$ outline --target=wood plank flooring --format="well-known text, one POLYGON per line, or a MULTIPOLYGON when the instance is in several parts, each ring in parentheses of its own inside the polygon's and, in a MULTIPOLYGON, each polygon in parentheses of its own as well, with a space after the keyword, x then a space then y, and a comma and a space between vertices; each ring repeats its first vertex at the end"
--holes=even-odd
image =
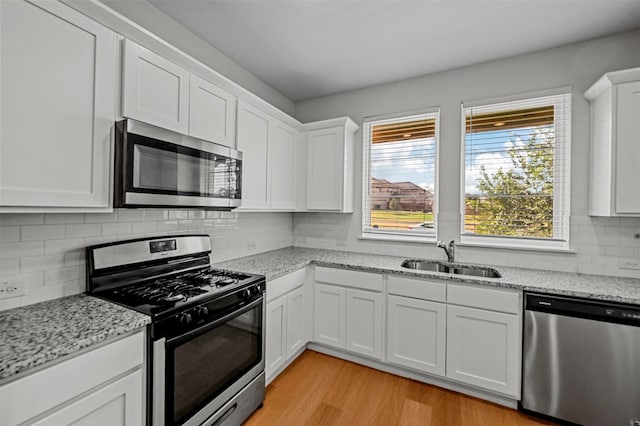
POLYGON ((318 426, 349 425, 416 426, 528 426, 553 424, 523 414, 517 411, 475 398, 386 373, 312 351, 307 350, 267 387, 264 405, 247 420, 245 426, 293 425, 318 426))

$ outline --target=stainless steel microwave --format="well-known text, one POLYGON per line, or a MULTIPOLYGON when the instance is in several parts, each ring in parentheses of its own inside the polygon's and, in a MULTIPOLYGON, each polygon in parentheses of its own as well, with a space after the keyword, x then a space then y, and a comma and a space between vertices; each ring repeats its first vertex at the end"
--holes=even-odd
POLYGON ((241 180, 242 154, 230 148, 129 119, 116 122, 114 207, 191 207, 222 210, 229 210, 239 206, 241 202, 241 180))

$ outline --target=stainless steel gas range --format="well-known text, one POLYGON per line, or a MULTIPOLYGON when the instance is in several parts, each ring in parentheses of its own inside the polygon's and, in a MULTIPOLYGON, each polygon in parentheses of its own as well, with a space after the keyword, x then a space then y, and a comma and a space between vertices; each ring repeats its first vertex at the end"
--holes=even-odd
POLYGON ((263 402, 265 386, 264 363, 264 300, 265 280, 264 276, 210 268, 211 241, 209 235, 178 235, 172 236, 137 239, 87 247, 87 274, 88 290, 91 294, 152 316, 149 334, 148 379, 148 423, 155 426, 183 425, 239 425, 263 402))

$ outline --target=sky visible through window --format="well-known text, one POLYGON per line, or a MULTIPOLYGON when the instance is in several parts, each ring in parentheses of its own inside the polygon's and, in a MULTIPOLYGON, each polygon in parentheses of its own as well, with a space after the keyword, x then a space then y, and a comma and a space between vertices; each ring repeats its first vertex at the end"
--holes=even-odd
POLYGON ((435 169, 434 138, 427 138, 404 141, 390 142, 371 144, 371 177, 378 179, 384 179, 390 182, 411 182, 423 188, 433 192, 435 180, 435 169))
MULTIPOLYGON (((373 144, 371 148, 371 176, 377 179, 383 179, 393 182, 412 182, 425 189, 433 191, 435 182, 435 158, 433 154, 433 138, 373 144)), ((514 145, 517 147, 525 145, 527 137, 531 134, 532 127, 511 130, 502 130, 477 134, 467 134, 466 138, 465 169, 465 194, 481 194, 476 185, 480 174, 480 165, 484 165, 487 172, 491 175, 501 168, 504 172, 514 167, 507 151, 514 145)))
MULTIPOLYGON (((472 195, 480 195, 481 193, 477 186, 481 173, 480 165, 484 165, 485 169, 489 176, 494 175, 501 167, 504 172, 513 169, 513 164, 509 155, 508 150, 512 148, 523 148, 534 131, 534 127, 525 127, 517 129, 503 130, 467 134, 465 142, 465 193, 472 195)), ((553 129, 553 126, 539 126, 543 129, 553 129)))

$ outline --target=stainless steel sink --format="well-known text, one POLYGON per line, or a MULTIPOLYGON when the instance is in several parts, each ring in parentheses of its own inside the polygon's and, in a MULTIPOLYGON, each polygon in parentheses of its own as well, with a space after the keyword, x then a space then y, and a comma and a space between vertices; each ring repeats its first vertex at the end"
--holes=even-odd
POLYGON ((451 273, 455 274, 471 276, 489 278, 500 278, 501 274, 495 269, 486 267, 472 266, 455 266, 451 272, 451 273))
POLYGON ((487 278, 500 278, 501 276, 500 272, 493 268, 471 265, 465 265, 457 264, 449 265, 445 263, 436 261, 408 259, 401 262, 401 267, 418 270, 435 272, 450 273, 458 275, 462 275, 487 278))
POLYGON ((439 262, 434 261, 422 260, 412 260, 408 259, 402 262, 401 267, 426 271, 449 273, 449 266, 443 264, 439 262))

